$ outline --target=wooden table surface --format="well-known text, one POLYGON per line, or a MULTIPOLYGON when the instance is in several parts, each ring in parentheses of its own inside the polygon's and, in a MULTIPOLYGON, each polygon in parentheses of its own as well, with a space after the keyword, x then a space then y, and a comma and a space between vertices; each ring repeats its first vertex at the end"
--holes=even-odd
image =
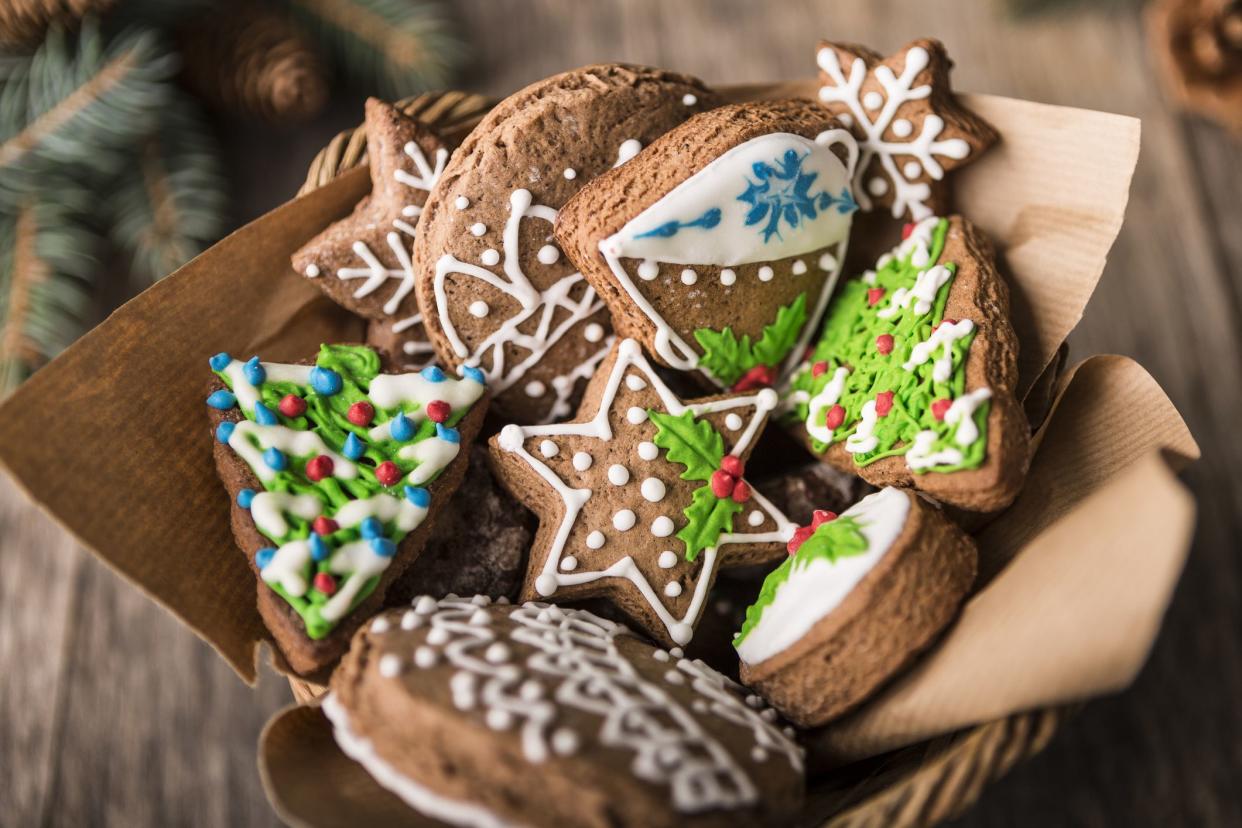
MULTIPOLYGON (((1143 121, 1143 147, 1125 224, 1099 289, 1071 341, 1074 358, 1097 352, 1128 353, 1148 368, 1175 401, 1205 452, 1184 477, 1198 497, 1200 516, 1193 552, 1150 662, 1129 692, 1091 704, 1064 728, 1044 753, 992 787, 959 825, 1242 825, 1242 568, 1238 552, 1242 529, 1242 440, 1236 435, 1242 409, 1242 148, 1214 126, 1176 113, 1157 86, 1139 14, 1126 4, 1082 2, 1052 16, 1015 20, 1000 3, 925 0, 857 2, 710 0, 456 0, 454 7, 473 38, 472 68, 462 85, 499 96, 547 74, 590 62, 624 60, 662 65, 718 82, 759 81, 810 75, 817 37, 862 42, 887 52, 920 35, 940 37, 957 63, 957 88, 1134 115, 1143 121)), ((268 673, 255 691, 244 686, 208 647, 96 562, 4 480, 0 484, 0 825, 274 825, 256 773, 255 743, 264 720, 291 699, 284 681, 268 673)), ((238 221, 254 217, 294 193, 314 152, 331 134, 361 118, 360 97, 341 94, 330 112, 312 124, 274 133, 248 125, 228 125, 228 151, 238 173, 238 221)))

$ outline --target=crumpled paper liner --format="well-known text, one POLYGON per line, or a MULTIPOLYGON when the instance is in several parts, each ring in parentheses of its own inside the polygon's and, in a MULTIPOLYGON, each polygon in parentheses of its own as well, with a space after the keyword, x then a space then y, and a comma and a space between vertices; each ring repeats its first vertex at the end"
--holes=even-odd
MULTIPOLYGON (((1012 508, 980 532, 985 585, 935 650, 850 718, 814 734, 813 756, 822 764, 849 761, 1013 712, 1105 693, 1128 684, 1148 653, 1186 551, 1194 506, 1169 466, 1196 457, 1197 448, 1169 401, 1142 368, 1121 357, 1096 357, 1057 380, 1063 341, 1081 316, 1121 223, 1138 149, 1139 123, 1131 118, 986 96, 966 96, 966 103, 999 128, 1003 142, 955 176, 958 209, 986 230, 1000 249, 1022 347, 1021 384, 1033 422, 1043 422, 1028 487, 1012 508)), ((356 170, 244 227, 129 303, 33 377, 0 408, 0 460, 29 495, 103 561, 185 622, 249 682, 255 681, 257 644, 268 637, 255 609, 255 580, 229 533, 227 498, 214 472, 202 397, 209 355, 219 350, 283 359, 306 354, 321 341, 357 338, 362 325, 289 270, 289 253, 350 208, 368 187, 365 170, 356 170), (89 463, 64 463, 66 448, 89 463)), ((394 809, 364 772, 336 752, 321 715, 313 708, 287 712, 270 723, 259 758, 269 794, 287 820, 317 825, 410 822, 409 809, 394 809)), ((815 81, 729 89, 734 99, 815 95, 815 81)))

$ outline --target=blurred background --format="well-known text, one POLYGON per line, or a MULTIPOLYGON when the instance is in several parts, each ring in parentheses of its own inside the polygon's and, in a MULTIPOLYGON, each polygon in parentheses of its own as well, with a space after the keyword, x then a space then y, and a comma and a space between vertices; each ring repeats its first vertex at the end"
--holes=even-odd
MULTIPOLYGON (((1047 750, 990 788, 958 825, 1242 825, 1242 574, 1237 549, 1242 533, 1242 442, 1236 435, 1242 389, 1242 3, 1223 0, 765 0, 233 0, 0 0, 0 396, 116 307, 233 229, 295 195, 316 152, 338 132, 358 124, 368 93, 391 99, 448 86, 502 96, 540 77, 583 64, 613 60, 656 64, 725 84, 811 76, 818 38, 860 42, 887 54, 918 35, 939 37, 956 63, 955 88, 1128 114, 1143 119, 1143 146, 1125 225, 1098 291, 1071 343, 1071 362, 1093 352, 1120 352, 1138 359, 1170 393, 1205 452, 1186 475, 1201 509, 1195 547, 1152 660, 1128 693, 1089 705, 1059 731, 1047 750)), ((82 553, 4 480, 0 482, 0 729, 0 824, 267 825, 277 821, 265 802, 255 767, 255 741, 265 719, 290 700, 286 683, 269 673, 256 693, 243 686, 215 655, 167 615, 82 553)))

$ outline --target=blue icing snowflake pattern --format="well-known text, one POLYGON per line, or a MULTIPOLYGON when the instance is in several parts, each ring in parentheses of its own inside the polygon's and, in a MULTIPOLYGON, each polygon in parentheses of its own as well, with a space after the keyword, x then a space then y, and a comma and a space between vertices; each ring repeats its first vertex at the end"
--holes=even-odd
POLYGON ((848 188, 843 188, 840 195, 835 197, 826 191, 811 194, 810 189, 818 176, 817 172, 805 172, 801 166, 810 153, 800 154, 790 148, 777 163, 757 162, 751 166, 757 181, 747 180, 747 189, 736 199, 751 205, 745 219, 746 227, 766 222, 761 231, 766 244, 772 237, 781 238, 780 227, 782 219, 793 229, 797 229, 803 219, 814 220, 820 211, 826 211, 835 204, 839 213, 846 214, 856 211, 857 207, 848 188))
POLYGON ((697 227, 704 229, 712 229, 718 225, 723 214, 719 207, 714 207, 707 210, 697 218, 688 222, 673 220, 660 225, 651 230, 638 234, 633 238, 638 239, 657 237, 662 238, 668 238, 677 234, 680 230, 697 227))

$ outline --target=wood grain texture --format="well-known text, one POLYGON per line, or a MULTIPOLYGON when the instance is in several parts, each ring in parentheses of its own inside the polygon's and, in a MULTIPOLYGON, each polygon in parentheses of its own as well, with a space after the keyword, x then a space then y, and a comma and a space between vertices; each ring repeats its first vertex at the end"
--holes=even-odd
MULTIPOLYGON (((613 59, 659 64, 713 81, 739 83, 806 76, 813 71, 813 43, 820 37, 857 41, 887 52, 922 34, 941 37, 955 60, 958 88, 1118 112, 1143 118, 1143 148, 1125 225, 1097 294, 1072 340, 1072 361, 1092 352, 1120 352, 1137 358, 1169 392, 1205 451, 1203 459, 1184 476, 1198 497, 1201 516, 1194 550, 1151 661, 1130 691, 1089 705, 1060 730, 1046 751, 985 790, 978 806, 954 825, 1242 825, 1242 704, 1242 568, 1236 546, 1242 535, 1242 442, 1234 434, 1242 400, 1242 151, 1212 125, 1176 114, 1157 89, 1137 13, 1111 3, 1098 13, 1086 2, 1055 16, 1016 21, 1005 16, 1003 3, 794 0, 760 3, 743 0, 455 0, 454 9, 476 44, 466 88, 496 96, 566 67, 613 59)), ((86 556, 5 480, 0 489, 0 823, 18 825, 275 825, 258 782, 254 756, 260 727, 289 698, 286 684, 268 673, 255 692, 244 687, 210 649, 86 556)), ((245 124, 227 124, 227 153, 238 174, 238 220, 255 217, 295 193, 314 154, 337 132, 359 121, 362 94, 340 93, 326 115, 309 125, 275 133, 245 124)))

